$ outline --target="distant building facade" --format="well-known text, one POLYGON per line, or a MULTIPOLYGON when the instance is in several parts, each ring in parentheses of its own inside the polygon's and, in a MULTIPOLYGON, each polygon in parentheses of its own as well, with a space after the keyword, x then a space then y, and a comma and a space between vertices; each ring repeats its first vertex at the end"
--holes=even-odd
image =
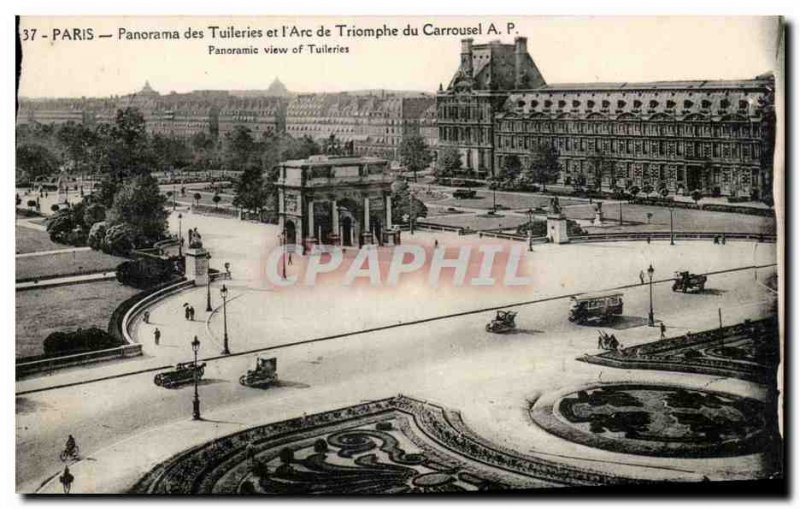
POLYGON ((526 168, 536 147, 549 145, 558 150, 560 166, 559 183, 569 185, 580 181, 592 188, 597 182, 605 189, 651 186, 654 190, 665 189, 672 193, 688 193, 696 189, 708 194, 740 196, 760 196, 771 186, 771 167, 766 156, 772 151, 774 123, 769 114, 774 105, 774 78, 768 74, 748 80, 655 82, 651 83, 546 84, 528 53, 525 38, 517 38, 513 46, 495 42, 474 46, 471 39, 462 40, 461 64, 448 87, 437 94, 437 118, 439 133, 439 149, 454 147, 462 154, 463 168, 485 175, 496 175, 510 157, 514 157, 526 168))
POLYGON ((404 137, 420 134, 425 111, 435 104, 435 97, 426 95, 412 96, 401 96, 383 93, 358 94, 339 93, 337 94, 304 94, 296 97, 288 104, 286 116, 286 132, 295 137, 307 136, 317 140, 327 139, 332 135, 344 142, 353 142, 355 154, 397 160, 399 156, 398 149, 404 137))

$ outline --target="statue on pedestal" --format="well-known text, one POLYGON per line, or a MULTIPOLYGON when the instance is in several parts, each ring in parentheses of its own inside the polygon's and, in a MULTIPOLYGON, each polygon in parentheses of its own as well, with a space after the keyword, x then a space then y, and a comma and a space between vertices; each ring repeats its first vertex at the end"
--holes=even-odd
POLYGON ((193 229, 189 228, 188 233, 188 238, 189 236, 188 242, 189 248, 198 249, 203 248, 202 238, 198 231, 196 227, 193 229))
POLYGON ((561 213, 561 208, 558 197, 557 196, 553 196, 550 201, 550 205, 551 213, 554 215, 560 215, 561 213))

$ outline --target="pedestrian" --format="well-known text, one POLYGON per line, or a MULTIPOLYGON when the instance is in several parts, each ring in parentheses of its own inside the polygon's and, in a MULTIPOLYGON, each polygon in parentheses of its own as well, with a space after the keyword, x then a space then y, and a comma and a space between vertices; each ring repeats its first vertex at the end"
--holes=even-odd
POLYGON ((143 314, 143 321, 145 324, 149 324, 149 321, 150 315, 149 311, 145 311, 143 314))
POLYGON ((439 244, 438 239, 435 239, 435 249, 438 249, 439 244))
POLYGON ((195 308, 192 306, 189 307, 190 313, 190 320, 193 321, 195 320, 195 308))
POLYGON ((63 473, 59 478, 60 483, 62 484, 63 488, 65 494, 69 494, 71 488, 71 484, 72 484, 74 480, 74 476, 70 472, 68 466, 65 466, 65 469, 63 473))
POLYGON ((291 250, 288 254, 288 265, 292 265, 292 255, 291 250))
POLYGON ((726 237, 724 233, 721 238, 721 242, 723 246, 724 245, 726 244, 726 237))
POLYGON ((185 320, 190 320, 190 307, 185 302, 184 307, 185 320))
POLYGON ((641 282, 639 283, 643 285, 645 282, 644 272, 642 269, 639 274, 640 281, 641 282))
POLYGON ((229 262, 225 262, 224 266, 226 273, 226 279, 230 280, 231 278, 230 264, 229 262))
POLYGON ((666 335, 666 327, 664 323, 662 321, 660 324, 660 337, 661 339, 665 339, 666 335))
POLYGON ((160 330, 157 327, 154 331, 154 342, 156 346, 159 346, 161 334, 160 330))

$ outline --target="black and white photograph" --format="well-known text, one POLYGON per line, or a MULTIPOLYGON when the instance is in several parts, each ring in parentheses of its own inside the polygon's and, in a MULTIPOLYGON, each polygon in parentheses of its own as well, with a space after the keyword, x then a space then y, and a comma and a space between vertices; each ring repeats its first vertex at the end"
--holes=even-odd
POLYGON ((15 493, 59 496, 51 504, 80 495, 281 496, 451 495, 626 492, 691 486, 692 493, 721 493, 730 485, 779 492, 785 480, 785 305, 786 23, 781 16, 424 16, 18 16, 16 28, 17 73, 14 121, 15 253, 15 365, 15 493))

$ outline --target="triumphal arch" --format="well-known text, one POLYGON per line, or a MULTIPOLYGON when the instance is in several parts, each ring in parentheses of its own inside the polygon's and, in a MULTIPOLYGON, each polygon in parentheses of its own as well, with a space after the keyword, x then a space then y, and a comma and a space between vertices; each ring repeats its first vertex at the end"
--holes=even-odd
POLYGON ((282 163, 277 183, 279 191, 279 224, 285 244, 302 244, 308 248, 316 244, 347 246, 360 246, 370 244, 399 243, 399 230, 392 225, 391 179, 388 160, 371 157, 316 155, 303 160, 293 160, 282 163))

